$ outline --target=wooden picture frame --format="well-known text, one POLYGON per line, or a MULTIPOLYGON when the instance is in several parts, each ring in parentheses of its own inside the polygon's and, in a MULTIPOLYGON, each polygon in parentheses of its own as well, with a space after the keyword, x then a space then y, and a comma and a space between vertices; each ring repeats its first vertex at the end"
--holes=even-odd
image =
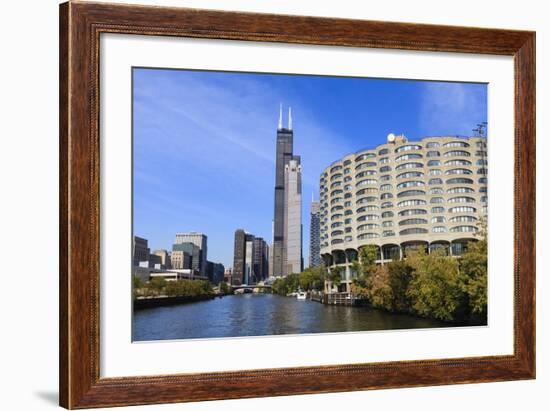
POLYGON ((70 2, 60 5, 60 328, 60 405, 68 409, 270 396, 528 379, 535 378, 535 32, 306 17, 212 11, 178 8, 70 2), (445 52, 476 53, 513 56, 515 76, 515 141, 514 336, 514 355, 308 367, 116 378, 100 378, 99 361, 100 344, 99 333, 99 206, 99 53, 101 33, 110 33, 292 43, 445 52))

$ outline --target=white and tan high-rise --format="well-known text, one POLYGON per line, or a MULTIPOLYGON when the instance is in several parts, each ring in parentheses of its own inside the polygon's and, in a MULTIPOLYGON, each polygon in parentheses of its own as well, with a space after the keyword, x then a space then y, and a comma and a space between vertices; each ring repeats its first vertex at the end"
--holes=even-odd
POLYGON ((341 291, 349 291, 349 286, 354 276, 351 266, 362 246, 372 244, 378 248, 378 264, 404 257, 409 249, 425 247, 430 251, 439 248, 451 255, 461 255, 467 247, 468 242, 476 240, 480 220, 487 214, 487 150, 486 139, 481 137, 429 137, 413 142, 403 137, 390 134, 386 144, 347 155, 326 168, 320 177, 321 221, 321 256, 328 267, 341 266, 345 268, 344 280, 341 286, 341 291))

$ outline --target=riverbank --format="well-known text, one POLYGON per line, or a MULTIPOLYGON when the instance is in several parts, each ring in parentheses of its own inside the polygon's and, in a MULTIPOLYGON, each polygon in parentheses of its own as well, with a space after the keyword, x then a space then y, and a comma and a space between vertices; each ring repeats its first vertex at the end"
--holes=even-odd
POLYGON ((133 306, 135 310, 146 309, 184 304, 192 303, 201 301, 210 300, 216 298, 216 295, 211 294, 207 295, 187 296, 167 296, 145 297, 141 297, 133 300, 133 306))

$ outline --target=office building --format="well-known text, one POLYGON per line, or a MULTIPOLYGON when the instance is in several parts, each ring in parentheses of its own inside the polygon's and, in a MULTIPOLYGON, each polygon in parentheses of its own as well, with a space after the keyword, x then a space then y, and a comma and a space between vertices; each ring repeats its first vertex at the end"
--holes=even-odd
POLYGON ((187 243, 191 243, 199 247, 200 253, 198 265, 198 269, 202 276, 206 276, 207 249, 207 236, 201 233, 195 232, 188 232, 184 233, 177 233, 176 235, 175 244, 187 243))
POLYGON ((309 267, 316 267, 322 265, 320 250, 320 202, 312 201, 310 207, 310 228, 309 251, 309 267))
POLYGON ((232 284, 237 286, 244 284, 255 284, 265 279, 269 275, 268 270, 269 250, 267 245, 263 238, 255 236, 240 229, 235 231, 233 272, 231 276, 232 284))
POLYGON ((302 240, 302 228, 301 217, 302 201, 301 166, 298 158, 295 156, 285 167, 285 204, 284 213, 283 268, 283 275, 287 275, 293 273, 300 273, 303 269, 302 240))
POLYGON ((138 267, 142 261, 149 261, 149 253, 150 251, 148 247, 148 240, 134 235, 133 240, 133 266, 138 267))

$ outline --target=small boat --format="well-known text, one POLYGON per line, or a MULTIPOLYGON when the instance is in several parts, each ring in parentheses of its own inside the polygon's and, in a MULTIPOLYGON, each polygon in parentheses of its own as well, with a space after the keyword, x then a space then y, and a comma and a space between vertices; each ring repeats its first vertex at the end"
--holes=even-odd
POLYGON ((307 294, 305 292, 301 291, 300 291, 296 293, 296 296, 297 300, 306 300, 307 294))

